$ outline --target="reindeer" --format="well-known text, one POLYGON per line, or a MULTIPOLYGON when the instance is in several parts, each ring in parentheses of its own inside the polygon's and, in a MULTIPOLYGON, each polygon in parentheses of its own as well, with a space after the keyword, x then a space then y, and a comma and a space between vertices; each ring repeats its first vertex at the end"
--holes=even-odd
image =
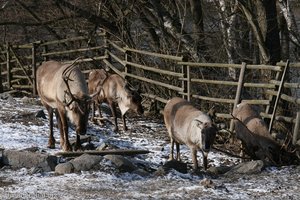
POLYGON ((144 111, 141 103, 142 99, 138 92, 134 89, 130 88, 124 79, 120 76, 116 74, 108 74, 105 70, 101 69, 97 69, 90 72, 88 81, 89 93, 95 93, 96 91, 100 91, 98 95, 93 98, 92 111, 92 120, 94 117, 95 108, 95 103, 101 118, 102 117, 100 107, 100 105, 104 102, 108 103, 111 110, 114 121, 115 126, 114 131, 118 131, 116 108, 116 103, 121 111, 121 115, 124 131, 128 130, 126 125, 125 116, 128 110, 132 110, 140 115, 142 115, 144 111))
POLYGON ((274 164, 279 163, 280 161, 281 147, 274 139, 271 135, 265 122, 261 118, 259 112, 257 108, 245 102, 242 102, 234 109, 232 114, 234 121, 235 132, 237 137, 237 139, 241 140, 243 149, 251 158, 255 159, 266 160, 274 164))
POLYGON ((192 155, 193 166, 194 170, 198 170, 197 154, 197 150, 201 150, 203 155, 203 166, 206 171, 208 163, 207 161, 207 157, 211 147, 212 146, 216 136, 217 130, 213 125, 211 120, 209 116, 192 106, 190 103, 183 99, 176 97, 168 101, 164 109, 164 119, 166 127, 168 131, 171 142, 170 160, 174 159, 173 153, 174 149, 174 144, 176 144, 176 151, 177 149, 176 159, 180 161, 180 144, 186 144, 190 148, 192 155))
POLYGON ((53 134, 53 114, 54 110, 57 119, 60 132, 60 146, 64 151, 68 151, 72 150, 68 137, 68 126, 67 117, 76 127, 76 139, 75 150, 79 149, 81 148, 80 139, 80 135, 86 133, 89 109, 89 102, 94 95, 90 96, 88 93, 87 85, 83 74, 75 64, 76 60, 71 64, 64 64, 54 61, 48 61, 43 63, 37 70, 37 90, 43 104, 47 110, 49 114, 50 131, 48 143, 48 148, 55 148, 55 140, 53 134))

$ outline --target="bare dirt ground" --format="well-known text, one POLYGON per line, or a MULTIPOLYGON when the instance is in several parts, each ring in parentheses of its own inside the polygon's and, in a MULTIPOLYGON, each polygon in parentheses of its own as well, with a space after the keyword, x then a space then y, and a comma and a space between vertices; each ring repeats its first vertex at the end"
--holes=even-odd
MULTIPOLYGON (((189 150, 183 146, 182 152, 183 160, 188 166, 188 173, 181 173, 175 170, 171 170, 165 173, 156 172, 167 160, 170 146, 167 134, 161 117, 138 117, 129 119, 128 124, 129 131, 116 133, 112 132, 111 124, 107 122, 105 127, 100 127, 91 123, 89 124, 88 133, 93 136, 93 142, 95 146, 105 143, 112 147, 133 149, 143 149, 150 150, 149 154, 135 156, 130 158, 145 174, 130 173, 119 170, 108 160, 103 158, 100 163, 101 167, 96 170, 87 171, 62 175, 58 175, 53 172, 44 172, 37 169, 27 169, 23 168, 15 170, 5 165, 0 171, 0 193, 1 199, 118 199, 300 199, 300 183, 300 166, 269 167, 258 173, 252 174, 233 174, 229 175, 219 174, 212 174, 201 170, 197 173, 193 173, 191 169, 191 159, 189 150)), ((0 100, 0 148, 9 149, 22 149, 32 147, 37 147, 42 151, 52 154, 60 151, 59 144, 53 151, 46 148, 48 137, 48 120, 35 117, 37 111, 44 109, 36 99, 11 99, 9 100, 0 100)), ((222 167, 231 166, 242 161, 214 149, 209 155, 210 167, 222 167)), ((55 138, 59 141, 58 133, 56 131, 55 138)), ((70 136, 75 136, 72 129, 70 136)))

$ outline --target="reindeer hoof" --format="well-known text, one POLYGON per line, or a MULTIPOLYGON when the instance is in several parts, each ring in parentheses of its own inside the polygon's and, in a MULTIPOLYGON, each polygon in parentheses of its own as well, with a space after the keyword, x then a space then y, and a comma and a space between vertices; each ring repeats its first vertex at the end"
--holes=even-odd
POLYGON ((67 144, 63 146, 63 150, 66 151, 72 151, 72 148, 70 144, 68 146, 67 144))
POLYGON ((55 149, 55 144, 49 144, 48 143, 47 148, 51 149, 55 149))

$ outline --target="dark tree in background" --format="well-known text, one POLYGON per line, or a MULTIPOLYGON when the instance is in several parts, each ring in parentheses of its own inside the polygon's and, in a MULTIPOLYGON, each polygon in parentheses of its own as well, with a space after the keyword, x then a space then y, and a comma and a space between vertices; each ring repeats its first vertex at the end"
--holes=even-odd
POLYGON ((299 32, 297 26, 295 13, 299 13, 299 6, 297 1, 277 0, 224 0, 216 1, 194 0, 168 0, 164 1, 152 0, 148 1, 140 0, 91 0, 87 1, 79 0, 56 0, 42 1, 30 0, 26 1, 16 0, 0 0, 0 40, 3 44, 7 42, 16 43, 24 43, 39 40, 57 39, 79 35, 87 34, 91 35, 101 27, 129 46, 135 48, 176 55, 184 54, 189 56, 189 60, 204 62, 214 62, 237 63, 244 61, 248 63, 264 63, 273 64, 281 60, 281 45, 287 48, 286 43, 292 43, 287 47, 293 49, 288 58, 296 61, 299 57, 297 52, 299 48, 299 32), (288 40, 281 40, 280 35, 285 29, 288 40), (280 18, 284 23, 278 24, 280 18))

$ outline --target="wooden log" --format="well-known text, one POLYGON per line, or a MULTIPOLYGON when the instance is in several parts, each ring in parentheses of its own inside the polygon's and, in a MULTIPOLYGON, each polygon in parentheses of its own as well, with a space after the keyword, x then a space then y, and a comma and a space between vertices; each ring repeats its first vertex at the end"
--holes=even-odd
POLYGON ((93 150, 87 151, 67 152, 59 152, 54 155, 58 156, 69 157, 73 157, 80 156, 84 154, 97 155, 101 156, 108 155, 119 155, 130 156, 140 154, 147 154, 151 152, 148 150, 144 150, 126 149, 115 149, 113 150, 107 150, 97 151, 93 150))
POLYGON ((160 97, 156 95, 150 94, 146 94, 144 93, 140 95, 156 100, 159 101, 163 103, 167 103, 168 100, 160 97))
POLYGON ((127 51, 129 51, 141 54, 157 57, 161 58, 168 59, 176 61, 180 61, 179 62, 183 60, 183 56, 179 57, 180 56, 175 56, 163 54, 156 53, 140 50, 130 48, 126 47, 123 48, 127 51))
MULTIPOLYGON (((204 63, 186 62, 179 62, 176 64, 183 65, 189 65, 191 67, 207 67, 224 68, 241 68, 241 65, 239 64, 232 64, 214 63, 204 63)), ((247 69, 257 70, 255 69, 262 70, 267 70, 278 71, 282 71, 281 67, 280 66, 266 65, 247 65, 247 69)))
POLYGON ((122 73, 125 74, 127 76, 146 82, 157 85, 168 88, 169 89, 174 90, 179 92, 183 92, 183 89, 180 87, 175 86, 168 84, 157 81, 147 78, 142 77, 135 75, 127 73, 122 73))
MULTIPOLYGON (((244 81, 245 72, 247 64, 244 62, 243 61, 242 66, 240 72, 238 84, 237 90, 235 98, 232 113, 235 108, 236 108, 239 103, 241 99, 241 97, 244 81)), ((234 120, 231 120, 230 125, 230 131, 233 132, 234 126, 234 120)))
POLYGON ((108 55, 122 65, 125 66, 125 61, 124 61, 114 54, 108 50, 106 51, 108 55))
POLYGON ((226 103, 233 104, 234 102, 234 100, 232 99, 226 99, 220 98, 210 97, 198 95, 192 95, 193 98, 195 98, 203 100, 215 102, 222 103, 226 103))
POLYGON ((76 49, 70 50, 60 51, 52 52, 42 53, 43 58, 44 56, 57 55, 67 54, 74 53, 84 52, 92 50, 95 50, 103 48, 103 46, 98 46, 96 47, 92 47, 86 48, 76 49))
POLYGON ((124 64, 128 65, 141 69, 157 73, 173 76, 178 77, 183 77, 184 75, 183 73, 179 73, 171 71, 159 69, 156 68, 143 65, 134 63, 132 62, 125 61, 122 63, 126 63, 124 64))
MULTIPOLYGON (((237 86, 238 84, 238 82, 229 81, 217 80, 200 79, 191 79, 191 82, 200 83, 213 84, 220 85, 237 86)), ((275 84, 269 83, 244 83, 244 87, 262 88, 275 88, 275 84)), ((183 78, 182 80, 184 80, 183 78)))
POLYGON ((280 97, 283 87, 283 86, 285 79, 288 67, 289 67, 289 60, 288 60, 285 67, 283 72, 282 75, 281 82, 279 86, 278 91, 274 105, 273 111, 269 126, 269 132, 271 133, 272 128, 273 124, 274 121, 276 116, 275 116, 278 104, 280 97))
MULTIPOLYGON (((284 86, 286 88, 290 88, 299 89, 300 87, 300 83, 286 83, 285 81, 284 86)), ((277 85, 280 85, 280 81, 275 80, 271 80, 270 83, 277 85)))
MULTIPOLYGON (((281 94, 280 97, 282 99, 291 103, 299 104, 300 106, 300 98, 293 97, 285 94, 281 94)), ((277 94, 277 92, 275 91, 268 90, 267 89, 266 94, 274 96, 278 95, 277 94)))
POLYGON ((110 40, 107 40, 108 43, 116 49, 124 53, 126 52, 126 50, 119 46, 114 42, 110 40))
POLYGON ((112 70, 119 75, 123 77, 124 77, 122 72, 112 65, 109 61, 110 60, 104 59, 103 58, 103 62, 112 70))

